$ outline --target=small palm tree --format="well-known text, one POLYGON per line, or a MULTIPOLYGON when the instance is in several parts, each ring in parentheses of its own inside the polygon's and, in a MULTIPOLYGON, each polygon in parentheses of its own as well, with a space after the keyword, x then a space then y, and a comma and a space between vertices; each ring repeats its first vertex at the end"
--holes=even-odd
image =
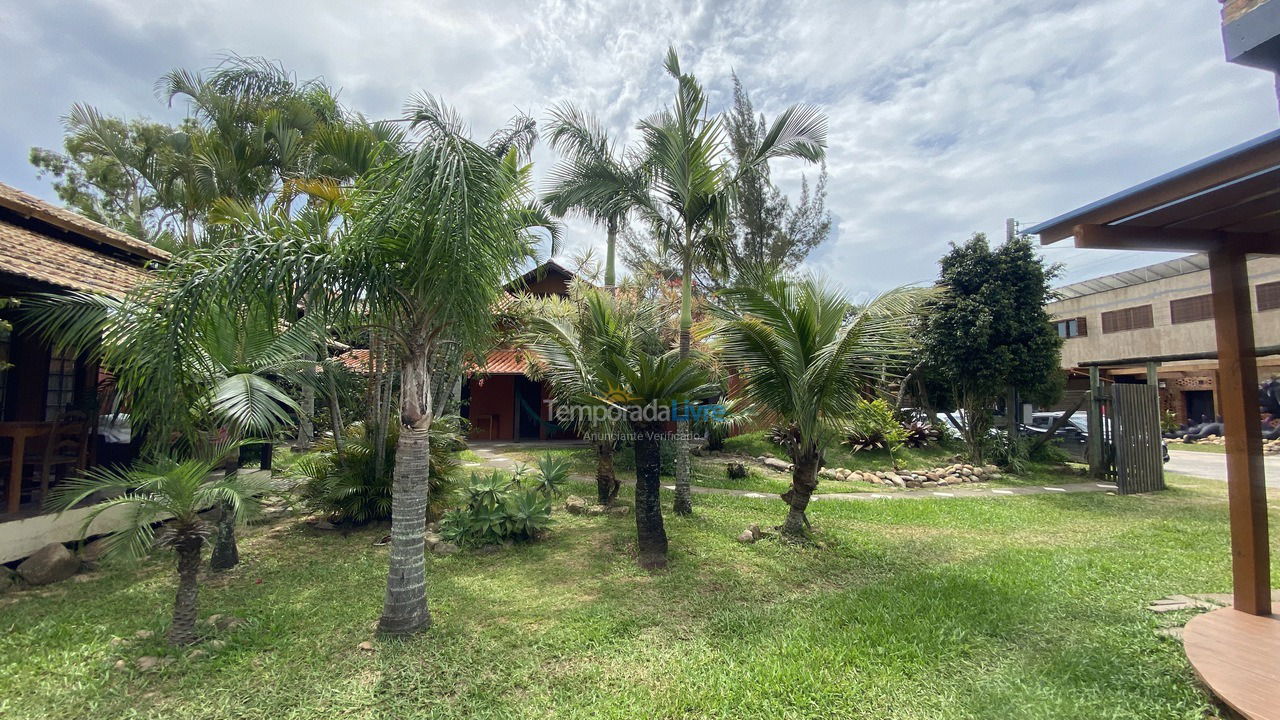
POLYGON ((237 452, 238 444, 222 448, 210 458, 182 460, 162 459, 150 463, 138 464, 127 470, 101 468, 90 470, 84 477, 68 480, 54 489, 48 502, 50 508, 65 511, 94 496, 108 497, 92 508, 84 523, 82 534, 103 514, 109 512, 126 522, 106 538, 105 556, 139 559, 156 547, 171 549, 176 554, 178 582, 171 626, 168 633, 169 643, 176 645, 188 645, 197 641, 196 626, 199 569, 202 549, 215 529, 199 513, 219 504, 238 522, 251 515, 258 507, 258 497, 267 489, 265 484, 246 476, 224 476, 214 471, 223 452, 237 452))
POLYGON ((592 443, 596 456, 597 500, 606 506, 615 499, 619 486, 614 473, 613 460, 615 449, 627 424, 601 412, 586 412, 613 390, 606 381, 616 357, 634 357, 646 343, 657 346, 655 329, 659 318, 656 305, 642 302, 628 303, 625 294, 617 296, 575 284, 568 300, 553 298, 540 299, 523 339, 523 345, 533 354, 535 371, 547 381, 558 406, 574 410, 567 421, 592 443))
POLYGON ((840 437, 862 400, 874 396, 878 384, 907 370, 916 351, 910 331, 926 292, 918 289, 897 289, 860 306, 851 305, 841 294, 811 277, 795 280, 756 274, 722 293, 724 305, 715 309, 715 341, 724 364, 737 369, 740 382, 736 393, 755 416, 777 420, 790 428, 786 445, 794 465, 791 488, 781 497, 791 506, 782 531, 793 538, 803 536, 808 526, 806 508, 817 484, 825 449, 840 437))
POLYGON ((614 389, 609 405, 625 411, 631 429, 636 462, 635 509, 639 565, 646 569, 666 568, 668 543, 663 521, 660 498, 661 442, 667 434, 659 410, 715 395, 716 387, 709 383, 706 371, 690 357, 683 357, 676 351, 657 356, 641 352, 630 356, 615 356, 612 366, 603 373, 604 382, 614 389))

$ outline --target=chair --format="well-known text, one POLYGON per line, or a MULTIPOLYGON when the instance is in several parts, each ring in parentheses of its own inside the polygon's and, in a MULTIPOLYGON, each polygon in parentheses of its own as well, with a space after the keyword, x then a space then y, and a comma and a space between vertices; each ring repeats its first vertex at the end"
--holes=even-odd
POLYGON ((33 499, 42 504, 47 496, 52 477, 61 469, 68 468, 71 473, 85 467, 88 435, 87 415, 78 411, 69 411, 50 426, 50 430, 45 439, 43 452, 29 454, 30 461, 24 463, 40 467, 39 496, 33 499))

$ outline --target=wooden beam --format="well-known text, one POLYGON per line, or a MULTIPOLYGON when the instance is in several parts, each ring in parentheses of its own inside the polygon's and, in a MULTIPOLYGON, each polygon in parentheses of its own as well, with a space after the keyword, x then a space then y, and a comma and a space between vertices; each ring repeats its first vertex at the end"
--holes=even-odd
POLYGON ((1269 542, 1260 418, 1258 404, 1258 384, 1247 265, 1244 252, 1223 250, 1209 253, 1212 298, 1219 355, 1218 390, 1225 435, 1235 609, 1255 615, 1269 615, 1271 611, 1269 542))
POLYGON ((1086 249, 1143 250, 1182 252, 1209 252, 1220 250, 1242 253, 1267 254, 1280 253, 1280 236, 1262 233, 1228 233, 1213 231, 1141 227, 1125 225, 1098 225, 1082 224, 1074 227, 1075 247, 1086 249))

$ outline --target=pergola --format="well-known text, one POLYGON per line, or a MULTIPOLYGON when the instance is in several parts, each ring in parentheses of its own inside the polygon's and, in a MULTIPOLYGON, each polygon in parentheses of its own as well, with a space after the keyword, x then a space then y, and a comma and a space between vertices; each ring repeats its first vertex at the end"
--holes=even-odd
POLYGON ((1202 679, 1229 704, 1249 717, 1280 717, 1280 618, 1272 614, 1269 539, 1258 395, 1258 380, 1250 288, 1245 259, 1248 254, 1280 254, 1280 131, 1275 131, 1032 227, 1028 231, 1047 245, 1072 237, 1077 248, 1170 251, 1208 254, 1219 365, 1219 389, 1226 441, 1234 607, 1202 615, 1188 624, 1184 636, 1188 657, 1202 679))

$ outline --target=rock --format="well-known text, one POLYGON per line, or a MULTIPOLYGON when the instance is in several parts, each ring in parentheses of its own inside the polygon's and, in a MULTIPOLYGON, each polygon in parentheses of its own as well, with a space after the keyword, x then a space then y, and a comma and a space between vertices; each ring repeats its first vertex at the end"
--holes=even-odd
POLYGON ((0 565, 0 596, 11 590, 16 589, 21 580, 15 573, 5 566, 0 565))
POLYGON ((906 483, 908 488, 917 489, 923 487, 923 482, 919 481, 910 481, 906 483))
POLYGON ((925 473, 926 479, 933 481, 937 481, 941 479, 941 475, 936 471, 929 471, 925 473))
POLYGON ((357 644, 357 649, 366 652, 375 652, 375 647, 373 643, 369 641, 365 641, 357 644))
POLYGON ((928 481, 920 484, 924 488, 934 488, 939 486, 939 482, 935 481, 928 481))
POLYGON ((201 649, 194 649, 187 654, 186 659, 189 660, 197 660, 208 656, 208 651, 201 649))
POLYGON ((823 467, 818 473, 819 477, 831 480, 838 480, 837 469, 823 467))
POLYGON ((480 554, 493 554, 502 551, 502 546, 493 543, 489 543, 478 548, 476 552, 480 554))
POLYGON ((114 663, 113 668, 118 671, 122 671, 127 669, 127 663, 124 659, 119 659, 114 663))
POLYGON ((433 547, 432 551, 435 555, 442 556, 447 556, 455 554, 460 551, 459 550, 458 546, 452 543, 442 541, 433 547))
POLYGON ((135 661, 135 665, 139 671, 150 671, 159 667, 161 662, 160 658, 153 656, 141 656, 135 661))
POLYGON ((208 642, 207 645, 210 649, 215 651, 223 649, 227 643, 224 641, 219 639, 215 639, 208 642))
POLYGON ((569 514, 580 515, 585 514, 587 510, 588 504, 586 500, 580 497, 573 495, 569 495, 565 501, 565 509, 569 514))
POLYGON ((748 530, 752 535, 755 540, 759 540, 764 536, 764 532, 758 524, 753 524, 749 526, 748 530))
POLYGON ((113 636, 109 641, 109 646, 114 647, 119 647, 124 645, 128 642, 125 639, 117 636, 113 636))
POLYGON ((630 506, 626 505, 613 505, 608 507, 608 514, 613 517, 625 517, 629 515, 630 510, 630 506))
POLYGON ((154 631, 148 630, 140 630, 134 633, 135 639, 140 640, 147 640, 153 638, 155 634, 154 631))
POLYGON ((426 529, 429 532, 438 533, 440 528, 440 523, 437 521, 433 521, 427 524, 426 529))
POLYGON ((886 473, 886 478, 889 482, 891 484, 896 487, 905 487, 905 481, 899 476, 895 473, 886 473))
POLYGON ((428 549, 434 548, 438 544, 443 541, 442 537, 438 534, 434 532, 426 532, 424 535, 424 540, 428 549))
POLYGON ((606 512, 606 507, 598 504, 592 504, 587 509, 586 514, 590 516, 603 516, 606 512))
POLYGON ((209 623, 221 631, 233 630, 244 624, 244 620, 236 616, 217 616, 217 620, 209 623))
POLYGON ((105 536, 86 543, 79 548, 78 555, 82 566, 88 569, 96 569, 99 567, 107 546, 105 536))
POLYGON ((773 470, 781 472, 791 472, 793 465, 783 460, 769 457, 762 461, 765 466, 773 470))
POLYGON ((39 550, 17 566, 17 573, 30 585, 46 585, 64 580, 72 576, 79 568, 80 562, 62 543, 50 543, 39 550))
POLYGON ((213 614, 207 617, 205 621, 208 625, 216 627, 219 622, 221 621, 224 616, 220 614, 213 614))
POLYGON ((960 481, 959 476, 955 475, 949 475, 943 478, 948 484, 955 483, 959 483, 960 481))
POLYGON ((756 539, 750 528, 742 532, 737 538, 738 542, 746 544, 754 543, 756 539))

